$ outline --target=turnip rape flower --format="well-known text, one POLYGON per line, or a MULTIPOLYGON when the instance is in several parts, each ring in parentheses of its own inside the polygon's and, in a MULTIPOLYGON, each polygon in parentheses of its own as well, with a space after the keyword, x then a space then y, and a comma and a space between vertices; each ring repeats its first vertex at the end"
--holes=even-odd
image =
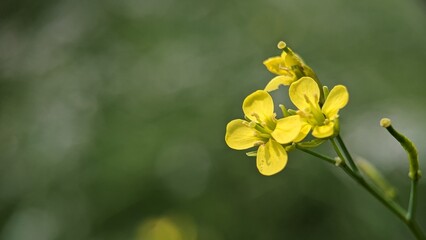
MULTIPOLYGON (((346 106, 349 99, 349 95, 346 87, 342 85, 338 85, 333 88, 326 97, 325 101, 322 107, 319 105, 320 89, 317 83, 311 77, 303 77, 292 84, 289 89, 289 96, 294 105, 299 109, 298 114, 304 122, 303 126, 305 129, 312 129, 312 135, 317 138, 328 138, 337 135, 339 131, 338 114, 339 110, 346 106)), ((309 131, 305 131, 306 135, 309 131)))
POLYGON ((256 163, 258 169, 261 174, 269 176, 277 173, 284 169, 287 163, 288 158, 286 150, 281 144, 286 144, 290 143, 298 136, 301 129, 301 123, 300 116, 296 115, 283 118, 277 120, 274 111, 274 105, 272 97, 266 91, 258 90, 245 98, 242 108, 247 120, 239 119, 233 120, 227 124, 226 130, 225 141, 229 147, 238 150, 242 150, 257 146, 256 163))
POLYGON ((301 57, 296 54, 281 40, 278 44, 278 48, 283 50, 280 56, 271 57, 264 61, 263 63, 270 72, 279 76, 273 78, 267 85, 264 90, 269 92, 278 89, 280 85, 285 85, 287 86, 304 76, 308 76, 316 78, 315 74, 311 68, 305 64, 301 57))
POLYGON ((349 94, 345 86, 337 85, 330 91, 321 83, 313 70, 295 53, 283 42, 279 42, 277 47, 282 50, 281 56, 271 57, 263 62, 267 69, 277 76, 272 79, 263 90, 256 91, 245 98, 242 108, 245 115, 245 119, 235 119, 229 122, 226 127, 225 141, 229 147, 238 150, 243 150, 256 147, 256 151, 247 152, 247 156, 256 156, 256 166, 261 174, 268 176, 278 173, 284 169, 288 160, 287 150, 298 150, 336 166, 353 179, 363 187, 403 221, 409 228, 417 239, 422 239, 426 240, 426 236, 421 229, 415 219, 417 186, 421 175, 418 158, 417 148, 412 141, 394 129, 389 118, 385 118, 380 121, 380 125, 385 128, 401 145, 408 154, 409 166, 409 176, 411 183, 408 206, 405 210, 394 198, 394 188, 389 185, 377 169, 367 162, 355 161, 339 133, 339 111, 346 106, 349 100, 349 94), (297 109, 287 109, 283 103, 280 107, 284 117, 277 119, 274 110, 274 102, 269 92, 276 90, 282 85, 289 86, 289 98, 297 109), (315 148, 327 141, 331 143, 337 157, 329 156, 319 152, 315 148), (304 140, 310 132, 314 139, 304 140))

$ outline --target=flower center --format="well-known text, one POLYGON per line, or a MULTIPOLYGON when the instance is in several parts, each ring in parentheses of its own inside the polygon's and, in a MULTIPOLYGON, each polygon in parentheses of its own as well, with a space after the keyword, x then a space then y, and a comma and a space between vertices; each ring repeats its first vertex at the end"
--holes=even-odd
POLYGON ((268 134, 272 133, 276 126, 275 112, 272 116, 262 116, 262 118, 259 114, 255 113, 250 114, 256 119, 255 124, 256 122, 256 126, 255 128, 259 131, 263 133, 267 133, 268 134))
POLYGON ((253 128, 257 131, 254 134, 254 136, 260 138, 260 141, 255 143, 254 145, 257 146, 266 143, 271 137, 272 139, 271 133, 272 131, 267 128, 266 128, 260 124, 253 121, 249 122, 245 121, 242 123, 248 127, 253 128))
POLYGON ((298 113, 299 115, 307 120, 309 124, 313 126, 317 126, 326 125, 329 121, 329 120, 325 118, 324 114, 323 114, 319 105, 319 99, 317 95, 315 93, 313 101, 306 95, 304 95, 305 101, 308 103, 309 107, 308 107, 302 111, 303 110, 299 110, 298 113))

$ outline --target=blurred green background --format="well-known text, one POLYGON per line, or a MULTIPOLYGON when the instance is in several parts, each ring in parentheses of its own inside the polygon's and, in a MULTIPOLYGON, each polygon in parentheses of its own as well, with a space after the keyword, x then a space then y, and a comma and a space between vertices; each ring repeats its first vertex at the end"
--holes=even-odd
MULTIPOLYGON (((406 226, 337 168, 297 151, 291 152, 286 170, 274 176, 266 178, 258 173, 254 158, 246 157, 244 151, 233 151, 224 144, 225 127, 228 121, 242 117, 241 104, 246 95, 264 86, 272 76, 261 64, 264 59, 279 54, 276 43, 283 39, 315 70, 325 85, 346 84, 351 95, 350 103, 341 113, 341 134, 354 155, 367 159, 380 168, 398 189, 399 199, 406 206, 409 185, 407 159, 401 148, 378 124, 381 117, 390 117, 397 128, 415 141, 419 150, 422 169, 426 172, 425 152, 426 84, 426 5, 419 0, 366 0, 350 1, 328 0, 205 1, 185 0, 106 0, 102 1, 64 0, 55 1, 3 0, 0 4, 0 238, 9 240, 94 239, 176 240, 275 239, 413 239, 406 226)), ((426 230, 426 184, 423 178, 419 186, 418 221, 426 230)), ((286 93, 283 88, 273 96, 280 101, 286 93)), ((320 151, 332 155, 328 143, 320 151)))

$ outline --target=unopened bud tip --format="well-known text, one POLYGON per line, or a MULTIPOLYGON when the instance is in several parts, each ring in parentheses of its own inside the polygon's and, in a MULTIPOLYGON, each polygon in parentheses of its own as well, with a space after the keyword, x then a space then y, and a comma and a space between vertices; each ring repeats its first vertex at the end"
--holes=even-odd
POLYGON ((388 128, 391 124, 391 120, 388 118, 382 118, 380 121, 380 126, 385 127, 383 128, 388 128))
POLYGON ((277 45, 278 49, 284 49, 286 47, 286 43, 284 41, 280 41, 277 45))

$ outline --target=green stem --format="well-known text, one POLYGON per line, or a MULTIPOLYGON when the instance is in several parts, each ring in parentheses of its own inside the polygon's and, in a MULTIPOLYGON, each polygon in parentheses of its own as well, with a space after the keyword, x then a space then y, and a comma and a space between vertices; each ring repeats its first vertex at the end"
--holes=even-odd
POLYGON ((346 165, 342 165, 342 169, 369 192, 399 218, 408 226, 411 231, 416 237, 416 239, 421 240, 426 240, 426 236, 424 234, 416 221, 412 218, 408 218, 409 214, 398 204, 392 200, 382 196, 378 190, 370 185, 362 178, 358 175, 351 171, 351 169, 346 165))
POLYGON ((342 169, 359 184, 362 186, 371 194, 390 210, 392 212, 399 217, 402 221, 406 222, 406 214, 404 209, 395 202, 392 200, 383 196, 376 188, 367 183, 364 179, 354 172, 346 165, 342 165, 342 169))
POLYGON ((330 140, 332 144, 334 149, 338 156, 345 165, 346 163, 345 158, 341 152, 339 148, 333 138, 330 139, 330 140))
POLYGON ((299 146, 296 143, 296 148, 302 151, 311 155, 319 158, 326 161, 326 162, 336 165, 336 160, 323 155, 307 149, 299 146))
POLYGON ((390 123, 390 122, 389 118, 389 125, 384 126, 388 131, 401 145, 408 155, 409 165, 409 176, 411 180, 417 181, 420 179, 421 173, 419 168, 418 153, 416 148, 413 142, 409 139, 403 135, 396 131, 390 123))
POLYGON ((416 207, 417 199, 417 181, 413 180, 411 181, 410 194, 409 203, 408 208, 407 219, 412 220, 415 218, 416 207))
POLYGON ((426 237, 422 231, 420 227, 416 221, 417 220, 412 219, 407 222, 406 223, 412 232, 416 237, 419 240, 425 240, 426 238, 426 237))
POLYGON ((336 138, 347 159, 349 163, 349 164, 354 172, 359 173, 359 170, 356 165, 352 157, 343 141, 340 135, 337 135, 336 138))
MULTIPOLYGON (((333 147, 334 146, 337 154, 338 154, 342 161, 340 165, 338 164, 343 170, 343 171, 364 188, 380 202, 400 219, 406 224, 418 240, 426 240, 425 236, 418 224, 413 217, 414 214, 409 215, 409 211, 415 211, 416 188, 415 183, 412 187, 413 191, 411 192, 410 197, 410 206, 408 212, 404 210, 401 206, 391 199, 386 197, 382 195, 380 191, 371 185, 363 179, 361 175, 355 172, 345 164, 345 160, 337 146, 334 141, 333 147), (408 217, 411 216, 411 218, 408 217)), ((336 160, 321 154, 312 151, 296 145, 296 148, 304 152, 333 164, 336 165, 336 160)))
MULTIPOLYGON (((410 228, 411 232, 415 235, 417 239, 422 240, 426 240, 426 236, 425 235, 414 218, 415 213, 416 209, 417 191, 417 182, 419 178, 418 164, 417 157, 417 152, 413 144, 408 140, 410 142, 408 151, 404 146, 408 153, 409 151, 410 163, 410 173, 414 172, 413 173, 411 179, 410 196, 408 210, 406 211, 398 204, 391 199, 385 197, 378 191, 366 182, 360 174, 355 164, 340 135, 337 135, 337 139, 354 171, 349 171, 355 175, 359 181, 358 181, 362 186, 361 181, 365 183, 365 188, 374 196, 386 206, 393 212, 410 228), (411 163, 412 162, 417 163, 417 170, 411 170, 412 165, 416 165, 411 163), (366 186, 370 188, 375 191, 375 193, 371 192, 366 186), (412 152, 416 154, 410 154, 412 152), (412 161, 412 157, 415 161, 412 161)), ((393 128, 389 127, 387 129, 395 130, 393 128)))

